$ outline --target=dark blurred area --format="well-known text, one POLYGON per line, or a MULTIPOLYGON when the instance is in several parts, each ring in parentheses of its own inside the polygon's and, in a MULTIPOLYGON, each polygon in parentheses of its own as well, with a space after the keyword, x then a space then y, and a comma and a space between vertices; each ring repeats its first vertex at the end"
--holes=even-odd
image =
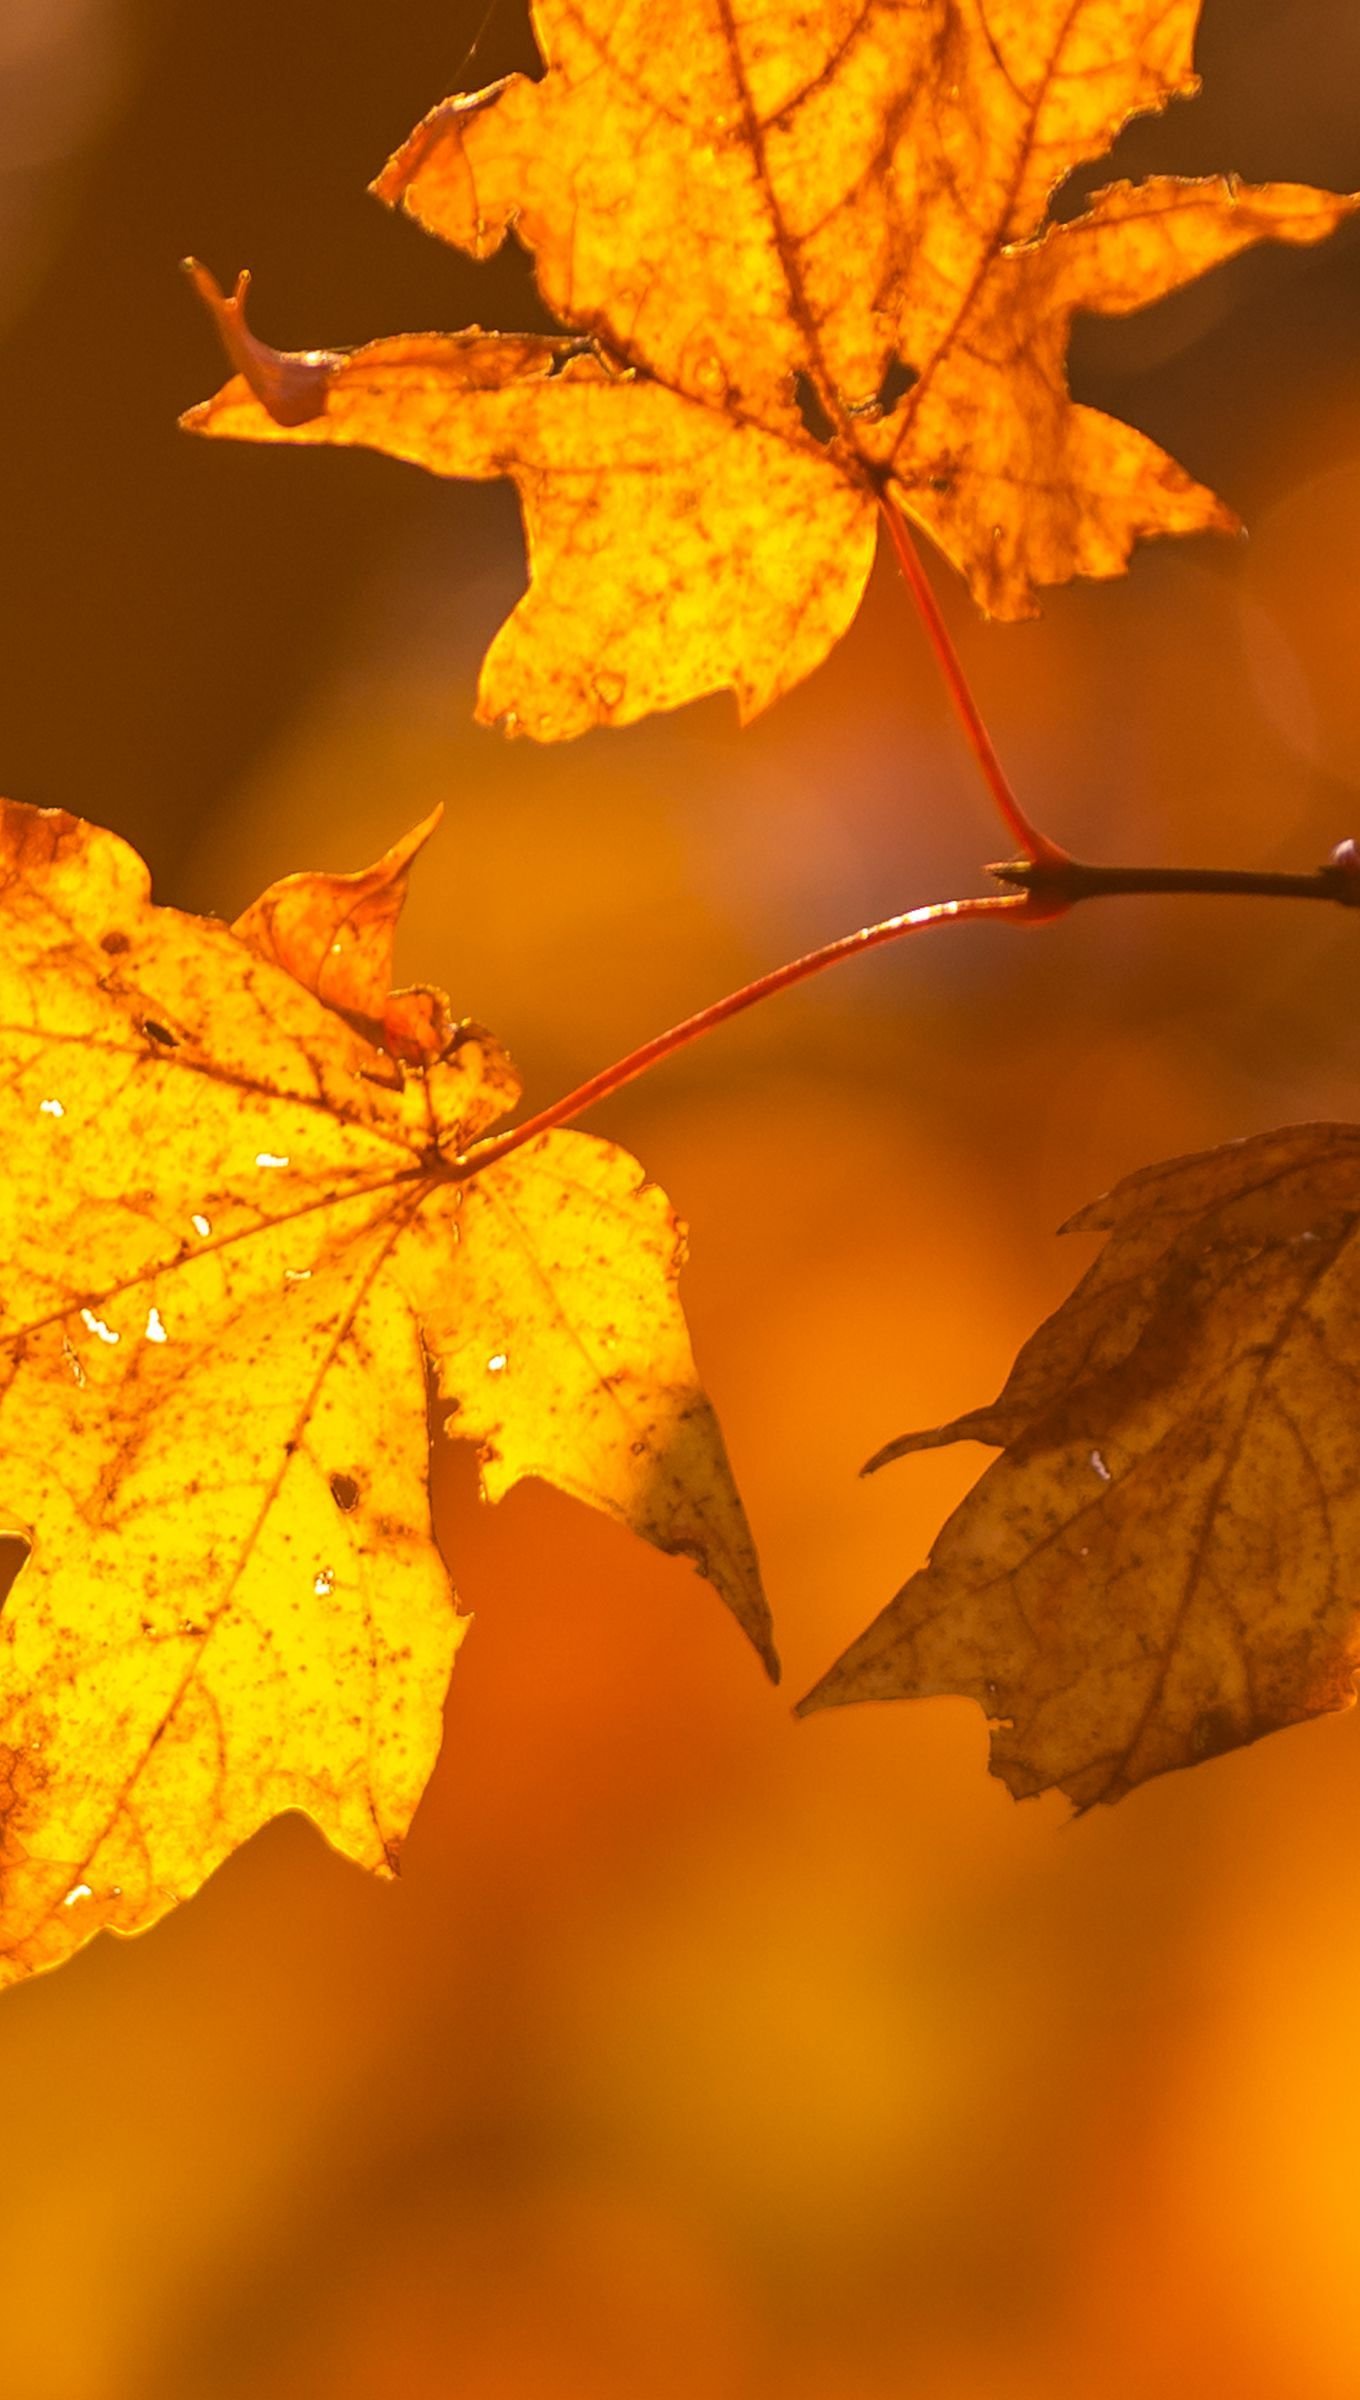
MULTIPOLYGON (((1355 1720, 1337 1718, 1171 1779, 1075 1826, 990 1784, 979 1713, 956 1701, 789 1721, 796 1698, 916 1564, 983 1454, 933 1454, 858 1485, 859 1463, 890 1436, 991 1396, 1019 1342, 1085 1262, 1051 1227, 1131 1167, 1286 1120, 1357 1111, 1357 924, 1324 909, 1166 900, 1099 905, 1039 934, 976 928, 879 953, 740 1021, 601 1112, 693 1223, 687 1306, 765 1562, 789 1683, 775 1696, 695 1577, 536 1486, 488 1511, 456 1447, 436 1466, 440 1531, 473 1626, 453 1681, 445 1752, 393 1890, 342 1866, 299 1818, 272 1826, 173 1919, 0 2000, 0 2111, 9 2157, 0 2249, 0 2391, 28 2400, 1228 2400, 1352 2400, 1360 2381, 1355 1720)), ((726 702, 547 752, 471 724, 478 657, 523 580, 516 510, 506 489, 444 485, 380 459, 192 443, 174 421, 221 373, 177 259, 253 269, 256 327, 281 346, 346 343, 393 330, 541 322, 522 255, 477 268, 376 207, 363 186, 430 103, 533 60, 521 8, 340 0, 0 0, 0 786, 108 822, 148 854, 162 900, 229 913, 291 868, 360 866, 442 798, 448 817, 413 886, 400 965, 498 1029, 540 1102, 673 1019, 792 952, 909 903, 978 888, 1003 839, 977 790, 895 573, 881 565, 855 630, 823 671, 743 734, 726 702)), ((1143 427, 1242 512, 1250 540, 1148 548, 1122 583, 1057 592, 1034 626, 983 625, 938 561, 937 581, 998 745, 1032 814, 1072 849, 1101 859, 1311 865, 1360 823, 1360 238, 1248 258, 1144 316, 1079 327, 1074 388, 1143 427)), ((1353 0, 1207 0, 1200 99, 1136 125, 1060 206, 1121 172, 1214 170, 1360 186, 1360 16, 1353 0)))
MULTIPOLYGON (((533 58, 523 10, 496 8, 471 59, 470 10, 399 6, 378 23, 371 8, 313 0, 186 7, 173 0, 44 0, 22 0, 51 56, 51 81, 78 74, 93 19, 119 67, 99 118, 73 127, 69 156, 48 164, 47 182, 61 182, 59 231, 8 330, 0 408, 6 583, 3 647, 5 763, 10 789, 102 815, 170 861, 279 724, 330 649, 357 583, 428 515, 433 492, 366 459, 344 493, 310 473, 257 479, 252 491, 176 431, 176 413, 217 379, 220 361, 197 306, 175 276, 181 254, 199 250, 226 274, 249 262, 257 275, 259 314, 304 347, 324 322, 328 341, 360 340, 375 331, 457 322, 498 282, 517 301, 533 291, 521 256, 487 279, 391 220, 365 195, 365 180, 424 108, 469 69, 494 75, 533 58)), ((466 517, 449 517, 449 542, 467 541, 466 517)))

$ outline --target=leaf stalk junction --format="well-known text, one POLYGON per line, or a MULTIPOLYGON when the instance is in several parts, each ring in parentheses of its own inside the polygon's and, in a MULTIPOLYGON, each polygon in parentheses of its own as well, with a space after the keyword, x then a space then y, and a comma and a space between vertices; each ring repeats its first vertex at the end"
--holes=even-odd
POLYGON ((770 997, 853 957, 938 926, 983 922, 1029 927, 1052 921, 1085 900, 1110 897, 1183 895, 1318 900, 1360 909, 1360 846, 1350 838, 1338 842, 1325 866, 1306 872, 1222 868, 1106 866, 1076 860, 1031 822, 1010 786, 912 537, 896 509, 885 498, 881 513, 940 674, 987 791, 1022 854, 986 869, 1005 891, 921 905, 847 933, 750 981, 629 1052, 523 1122, 472 1146, 447 1172, 459 1180, 483 1170, 544 1133, 568 1123, 651 1070, 666 1058, 770 997))

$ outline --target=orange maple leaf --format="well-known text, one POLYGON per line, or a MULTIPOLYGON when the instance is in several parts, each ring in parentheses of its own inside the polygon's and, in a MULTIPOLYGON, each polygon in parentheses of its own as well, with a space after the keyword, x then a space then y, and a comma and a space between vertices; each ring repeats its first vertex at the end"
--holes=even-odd
POLYGON ((572 1132, 543 1133, 479 1168, 474 1144, 519 1095, 510 1062, 478 1027, 451 1023, 441 994, 388 994, 392 935, 420 829, 364 875, 300 875, 275 886, 232 927, 151 904, 145 866, 121 840, 68 815, 0 802, 0 1020, 4 1021, 5 1279, 0 1331, 4 1528, 28 1553, 0 1620, 0 1981, 60 1959, 102 1924, 134 1932, 194 1890, 230 1850, 280 1810, 304 1809, 342 1853, 388 1872, 436 1756, 447 1673, 462 1629, 430 1526, 428 1367, 450 1431, 476 1443, 487 1497, 538 1474, 699 1566, 777 1672, 755 1557, 713 1413, 696 1379, 675 1285, 684 1239, 665 1197, 616 1146, 572 1132))
POLYGON ((1235 527, 1233 513, 1142 434, 1069 398, 1064 364, 1073 314, 1141 308, 1261 239, 1316 242, 1356 204, 1297 185, 1166 178, 1109 187, 1070 223, 1049 221, 1049 197, 1072 168, 1102 153, 1127 118, 1197 88, 1190 60, 1200 0, 869 0, 772 10, 751 0, 687 0, 664 11, 638 0, 536 0, 534 20, 547 71, 444 102, 388 164, 373 189, 449 241, 485 257, 513 230, 532 253, 545 302, 578 339, 467 333, 377 341, 353 353, 274 353, 245 329, 242 283, 229 301, 196 269, 241 376, 184 420, 195 431, 243 438, 373 446, 446 475, 514 478, 526 517, 530 588, 489 649, 477 714, 545 740, 635 718, 729 686, 747 717, 816 666, 853 619, 872 564, 880 505, 927 529, 994 616, 1030 615, 1039 586, 1121 572, 1139 536, 1235 527))

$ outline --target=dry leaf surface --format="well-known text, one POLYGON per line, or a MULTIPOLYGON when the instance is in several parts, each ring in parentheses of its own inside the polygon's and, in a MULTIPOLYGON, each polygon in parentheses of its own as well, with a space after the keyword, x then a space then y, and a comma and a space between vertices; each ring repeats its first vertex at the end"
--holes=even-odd
POLYGON ((1025 1346, 996 1405, 888 1445, 870 1467, 934 1444, 973 1438, 1005 1449, 943 1529, 930 1558, 801 1705, 804 1711, 856 1701, 955 1693, 978 1699, 992 1723, 991 1767, 1018 1797, 1058 1786, 1081 1806, 1117 1799, 1145 1780, 1354 1701, 1360 1629, 1360 1127, 1310 1124, 1147 1169, 1077 1216, 1066 1230, 1107 1235, 1101 1255, 1070 1297, 1025 1346))
POLYGON ((431 1406, 478 1446, 488 1495, 539 1474, 697 1564, 774 1667, 758 1570, 715 1420, 696 1379, 675 1286, 684 1240, 665 1198, 618 1148, 571 1132, 545 1134, 477 1174, 454 1163, 519 1094, 509 1061, 477 1027, 449 1028, 441 995, 388 995, 393 930, 418 832, 366 875, 290 877, 229 926, 151 905, 145 867, 121 840, 68 815, 0 803, 0 962, 6 1210, 0 1397, 4 1529, 29 1549, 0 1617, 0 1980, 55 1962, 102 1924, 133 1932, 191 1893, 231 1849, 280 1810, 304 1809, 346 1856, 389 1872, 438 1749, 442 1700, 461 1625, 432 1532, 428 1488, 431 1406), (360 1028, 391 1018, 399 1040, 380 1048, 360 1028))
POLYGON ((530 589, 490 647, 478 714, 547 740, 731 687, 748 716, 812 669, 851 622, 872 562, 880 500, 927 530, 995 616, 1032 614, 1040 586, 1120 572, 1139 536, 1234 527, 1233 513, 1146 437, 1069 397, 1064 363, 1073 314, 1141 308, 1265 237, 1305 244, 1330 233, 1354 203, 1296 185, 1163 178, 1109 187, 1070 223, 1050 221, 1049 198, 1071 169, 1102 154, 1128 117, 1197 89, 1191 58, 1200 0, 829 0, 773 11, 753 0, 540 0, 532 13, 546 72, 443 103, 391 160, 373 188, 445 239, 485 257, 512 231, 531 252, 546 303, 577 340, 465 333, 378 341, 352 354, 271 352, 198 270, 241 375, 185 422, 210 435, 371 446, 448 475, 514 477, 526 517, 530 589))

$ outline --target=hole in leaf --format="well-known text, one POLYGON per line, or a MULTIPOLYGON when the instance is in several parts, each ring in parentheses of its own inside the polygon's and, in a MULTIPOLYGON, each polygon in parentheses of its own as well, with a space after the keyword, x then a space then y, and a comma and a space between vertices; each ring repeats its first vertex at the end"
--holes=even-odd
POLYGON ((824 445, 831 439, 834 426, 810 377, 800 369, 794 379, 794 396, 805 430, 814 441, 824 445))
POLYGON ((351 1513, 358 1504, 359 1488, 357 1482, 350 1475, 338 1473, 330 1477, 330 1489, 337 1506, 344 1513, 351 1513))
POLYGON ((919 380, 919 372, 894 353, 888 361, 877 396, 877 406, 883 415, 889 414, 901 398, 911 391, 919 380))
POLYGON ((587 338, 575 341, 565 342, 553 356, 549 365, 546 380, 553 380, 561 376, 568 367, 584 356, 596 355, 594 342, 587 338))

